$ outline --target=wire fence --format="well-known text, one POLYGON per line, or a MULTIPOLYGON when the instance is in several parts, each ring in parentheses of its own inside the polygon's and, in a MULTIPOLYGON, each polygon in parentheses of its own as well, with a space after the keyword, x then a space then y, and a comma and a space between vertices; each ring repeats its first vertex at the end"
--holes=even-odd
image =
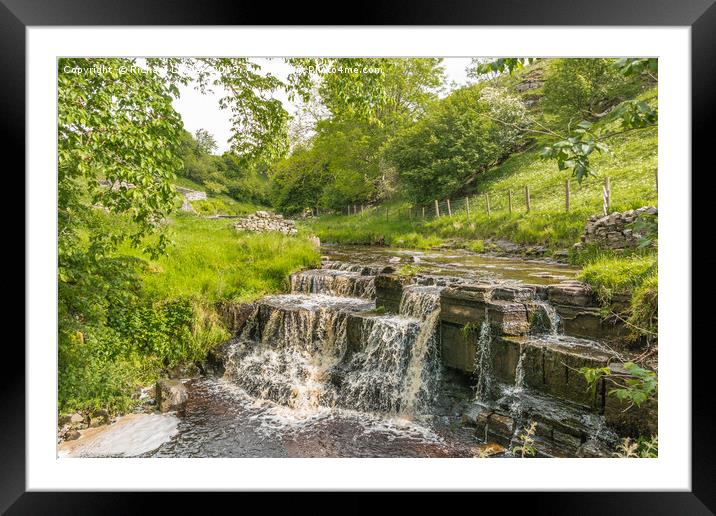
MULTIPOLYGON (((468 219, 472 216, 511 213, 520 213, 524 214, 561 211, 568 212, 588 208, 606 215, 610 213, 615 202, 623 202, 624 198, 620 196, 619 183, 614 183, 610 177, 604 177, 600 183, 580 184, 568 178, 562 185, 549 184, 542 186, 537 186, 526 184, 519 187, 479 192, 470 195, 445 199, 434 199, 431 203, 405 205, 400 208, 357 204, 348 205, 340 211, 344 215, 383 217, 387 221, 400 219, 421 220, 441 217, 464 216, 468 219)), ((655 171, 654 182, 654 193, 658 195, 658 176, 655 171)), ((318 215, 318 209, 313 212, 318 215)))

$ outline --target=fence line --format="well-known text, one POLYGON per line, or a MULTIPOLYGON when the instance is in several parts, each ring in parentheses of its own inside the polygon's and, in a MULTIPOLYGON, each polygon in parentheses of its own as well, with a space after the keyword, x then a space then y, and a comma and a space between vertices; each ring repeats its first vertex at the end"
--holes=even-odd
MULTIPOLYGON (((559 196, 563 198, 562 210, 567 213, 581 205, 587 204, 606 214, 611 213, 615 192, 615 186, 609 177, 605 177, 602 186, 591 184, 587 190, 581 184, 575 192, 569 178, 561 185, 552 185, 535 188, 529 184, 522 185, 523 195, 515 197, 513 188, 480 192, 456 198, 435 199, 427 204, 411 204, 404 208, 390 209, 384 206, 384 214, 378 211, 382 207, 359 204, 347 204, 342 211, 343 214, 362 216, 367 216, 379 214, 385 217, 386 221, 401 219, 416 220, 425 220, 429 218, 453 217, 463 213, 468 221, 472 220, 481 213, 491 216, 496 212, 505 211, 509 213, 534 213, 540 211, 540 204, 548 203, 553 209, 559 205, 559 196), (561 191, 559 195, 553 195, 556 189, 561 191)), ((654 175, 654 188, 658 195, 658 173, 654 175)), ((310 208, 310 212, 319 213, 318 208, 310 208)))

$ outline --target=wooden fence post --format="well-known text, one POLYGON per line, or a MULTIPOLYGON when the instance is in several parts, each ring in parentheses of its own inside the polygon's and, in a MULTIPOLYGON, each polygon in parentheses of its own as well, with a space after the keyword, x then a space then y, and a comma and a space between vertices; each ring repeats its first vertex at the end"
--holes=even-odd
POLYGON ((488 218, 491 214, 490 204, 489 193, 485 193, 486 206, 486 210, 488 215, 488 218))
POLYGON ((470 208, 469 197, 465 197, 466 213, 467 218, 469 221, 470 217, 470 208))
POLYGON ((526 211, 529 213, 531 210, 530 189, 529 191, 529 185, 525 185, 525 193, 526 207, 526 211))
POLYGON ((609 177, 605 177, 605 180, 603 190, 603 207, 604 215, 608 215, 610 211, 611 205, 611 190, 610 181, 609 177))
POLYGON ((449 198, 446 201, 447 203, 448 214, 451 218, 452 214, 451 207, 449 198))
POLYGON ((570 210, 571 194, 570 184, 570 180, 568 179, 567 179, 565 185, 565 207, 567 212, 571 211, 570 210))
POLYGON ((508 191, 508 206, 509 212, 511 215, 512 211, 512 191, 510 188, 508 191))
POLYGON ((425 219, 425 206, 423 206, 422 209, 422 219, 425 219))
POLYGON ((435 205, 436 217, 440 217, 439 206, 438 200, 435 200, 435 205))
POLYGON ((361 215, 364 215, 364 206, 365 205, 361 204, 361 215))

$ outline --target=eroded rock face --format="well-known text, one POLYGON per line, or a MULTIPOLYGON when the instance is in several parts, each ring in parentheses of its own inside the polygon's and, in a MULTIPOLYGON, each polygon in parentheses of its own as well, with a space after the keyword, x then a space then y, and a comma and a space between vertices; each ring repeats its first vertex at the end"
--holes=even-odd
POLYGON ((158 381, 156 385, 156 402, 160 412, 176 411, 182 413, 185 409, 188 398, 188 393, 186 388, 181 381, 173 379, 164 379, 158 381))
POLYGON ((248 321, 253 317, 257 306, 253 303, 240 303, 228 301, 222 301, 216 304, 217 312, 229 331, 235 335, 239 334, 243 329, 248 321))
POLYGON ((638 209, 621 212, 615 212, 605 216, 592 216, 585 226, 585 231, 581 238, 581 242, 574 245, 578 248, 588 244, 595 244, 606 249, 620 250, 633 248, 637 247, 643 234, 632 226, 642 215, 658 216, 658 211, 656 207, 646 206, 638 209))
POLYGON ((293 236, 297 234, 297 229, 293 220, 284 219, 282 215, 270 213, 265 211, 257 211, 257 212, 239 220, 234 224, 234 228, 238 231, 262 232, 278 232, 286 235, 293 236))

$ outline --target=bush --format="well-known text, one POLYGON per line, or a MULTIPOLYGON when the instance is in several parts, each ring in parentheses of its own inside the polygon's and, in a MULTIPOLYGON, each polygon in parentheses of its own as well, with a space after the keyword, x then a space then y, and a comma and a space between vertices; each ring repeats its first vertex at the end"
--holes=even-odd
POLYGON ((475 240, 468 242, 467 247, 470 250, 477 253, 481 253, 484 252, 485 248, 484 241, 482 240, 475 240))

